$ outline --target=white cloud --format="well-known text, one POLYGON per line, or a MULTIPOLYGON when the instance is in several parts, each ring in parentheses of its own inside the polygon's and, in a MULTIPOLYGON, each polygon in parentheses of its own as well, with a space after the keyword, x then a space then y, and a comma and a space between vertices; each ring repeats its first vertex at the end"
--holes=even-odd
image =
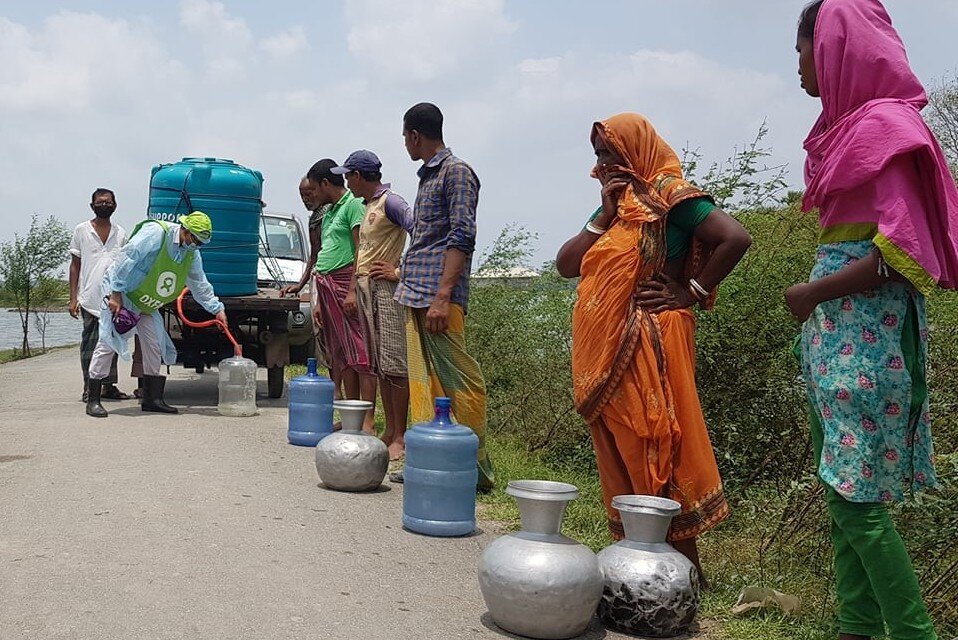
POLYGON ((350 52, 374 68, 398 80, 429 81, 454 71, 467 59, 494 45, 499 39, 516 31, 518 25, 504 14, 504 0, 407 0, 400 2, 389 0, 347 0, 346 15, 350 27, 347 39, 350 52))
POLYGON ((95 14, 61 12, 46 19, 41 29, 33 32, 5 18, 0 19, 0 108, 16 112, 69 112, 97 105, 112 105, 131 99, 146 86, 165 81, 172 70, 163 49, 146 29, 123 20, 110 20, 95 14), (148 75, 137 75, 134 71, 149 71, 148 75))
POLYGON ((206 70, 210 79, 219 82, 234 82, 244 77, 247 71, 248 52, 254 40, 253 34, 244 19, 231 16, 223 3, 209 0, 182 0, 180 7, 180 23, 189 33, 198 38, 206 57, 206 70))
POLYGON ((797 180, 802 154, 799 139, 814 115, 815 103, 802 101, 780 76, 722 64, 693 52, 641 50, 630 54, 607 55, 582 52, 518 61, 501 76, 494 88, 477 88, 468 99, 446 105, 447 142, 477 169, 483 184, 481 217, 493 232, 512 220, 540 233, 541 259, 549 258, 560 243, 577 230, 598 202, 598 183, 587 176, 595 160, 589 141, 591 123, 622 111, 644 113, 679 154, 687 144, 700 149, 707 161, 724 158, 735 144, 751 140, 766 117, 770 119, 771 133, 767 142, 773 146, 776 162, 788 161, 797 180))
POLYGON ((308 51, 310 47, 309 42, 303 27, 298 26, 276 34, 262 40, 259 45, 261 49, 274 58, 278 59, 291 57, 298 54, 308 51))
POLYGON ((211 37, 217 40, 230 42, 240 45, 246 45, 253 41, 252 34, 244 19, 230 16, 223 3, 206 0, 183 0, 181 4, 180 17, 181 24, 191 32, 206 37, 211 37))
POLYGON ((541 234, 539 258, 548 258, 597 203, 597 186, 587 175, 594 159, 587 138, 592 121, 626 109, 646 113, 665 137, 679 149, 690 141, 710 158, 724 156, 734 143, 748 139, 768 114, 777 157, 789 159, 797 176, 801 137, 813 117, 814 101, 804 102, 780 76, 724 65, 694 53, 648 50, 607 54, 540 46, 541 56, 510 60, 509 36, 517 27, 505 14, 502 1, 482 0, 472 3, 382 3, 377 0, 347 0, 347 19, 352 56, 334 37, 312 44, 337 65, 335 75, 317 76, 314 62, 295 55, 311 44, 293 28, 259 34, 220 3, 197 0, 177 4, 165 22, 125 20, 94 14, 59 13, 29 26, 0 18, 0 135, 5 153, 0 155, 0 199, 8 204, 0 218, 7 235, 22 228, 32 210, 56 214, 69 225, 89 214, 85 204, 93 187, 102 185, 118 190, 120 222, 131 226, 145 209, 150 166, 189 155, 228 157, 265 174, 264 198, 274 210, 301 211, 296 185, 310 163, 324 156, 340 159, 357 148, 372 148, 384 162, 386 177, 411 202, 416 192, 416 166, 405 153, 400 134, 402 112, 423 97, 439 104, 446 116, 446 138, 458 155, 474 165, 482 181, 479 245, 489 244, 505 224, 516 221, 541 234))

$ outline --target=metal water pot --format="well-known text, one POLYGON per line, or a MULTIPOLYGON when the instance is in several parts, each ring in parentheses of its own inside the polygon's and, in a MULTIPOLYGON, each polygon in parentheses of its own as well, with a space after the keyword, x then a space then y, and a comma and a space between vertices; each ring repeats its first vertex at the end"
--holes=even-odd
POLYGON ((324 485, 330 489, 342 491, 366 491, 378 488, 384 479, 389 464, 389 456, 387 447, 377 436, 364 433, 361 429, 367 411, 373 408, 372 402, 356 400, 340 400, 333 403, 334 410, 338 410, 340 414, 342 429, 325 437, 317 444, 315 458, 317 471, 324 485))
POLYGON ((699 582, 696 566, 666 541, 672 518, 680 513, 682 507, 678 502, 660 497, 637 495, 622 495, 613 498, 612 504, 621 515, 625 533, 625 539, 602 550, 598 556, 605 584, 598 610, 599 617, 606 626, 627 633, 648 637, 674 637, 686 632, 694 620, 699 604, 699 582))
POLYGON ((579 495, 577 488, 570 484, 535 480, 510 481, 505 491, 516 498, 521 514, 521 531, 501 537, 491 543, 482 554, 479 566, 479 579, 481 591, 492 618, 499 627, 512 633, 533 638, 552 639, 570 638, 582 634, 591 622, 602 592, 602 578, 595 554, 587 547, 561 534, 560 530, 566 506, 579 495))

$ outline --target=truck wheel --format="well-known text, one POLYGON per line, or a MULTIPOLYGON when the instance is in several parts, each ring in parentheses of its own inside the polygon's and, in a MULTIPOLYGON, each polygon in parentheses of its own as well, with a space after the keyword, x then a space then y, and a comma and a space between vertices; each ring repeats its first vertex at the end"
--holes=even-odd
POLYGON ((205 369, 205 363, 201 363, 197 365, 196 364, 195 371, 197 374, 203 374, 205 369))
POLYGON ((285 367, 281 366, 267 368, 268 397, 274 399, 282 397, 285 378, 285 367))

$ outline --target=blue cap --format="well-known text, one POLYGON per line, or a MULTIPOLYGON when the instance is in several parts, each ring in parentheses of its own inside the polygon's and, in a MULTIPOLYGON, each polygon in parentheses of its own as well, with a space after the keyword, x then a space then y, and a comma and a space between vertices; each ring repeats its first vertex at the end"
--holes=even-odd
POLYGON ((451 399, 447 397, 437 397, 435 400, 435 404, 436 408, 447 409, 451 409, 451 399))
POLYGON ((380 171, 382 164, 379 159, 373 152, 366 150, 359 150, 350 154, 342 166, 335 167, 331 169, 331 173, 339 175, 343 175, 352 171, 371 172, 380 171))

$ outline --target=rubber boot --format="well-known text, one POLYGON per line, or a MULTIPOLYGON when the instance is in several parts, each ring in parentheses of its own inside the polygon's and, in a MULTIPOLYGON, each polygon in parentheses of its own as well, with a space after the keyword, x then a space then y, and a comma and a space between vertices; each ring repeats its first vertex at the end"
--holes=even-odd
POLYGON ((155 376, 143 375, 143 397, 141 405, 142 411, 163 413, 170 414, 178 414, 178 409, 165 403, 163 398, 166 378, 163 376, 155 376))
POLYGON ((101 394, 103 383, 102 379, 98 380, 90 379, 88 384, 86 410, 86 414, 92 417, 103 418, 107 417, 108 413, 103 407, 101 403, 101 394))

